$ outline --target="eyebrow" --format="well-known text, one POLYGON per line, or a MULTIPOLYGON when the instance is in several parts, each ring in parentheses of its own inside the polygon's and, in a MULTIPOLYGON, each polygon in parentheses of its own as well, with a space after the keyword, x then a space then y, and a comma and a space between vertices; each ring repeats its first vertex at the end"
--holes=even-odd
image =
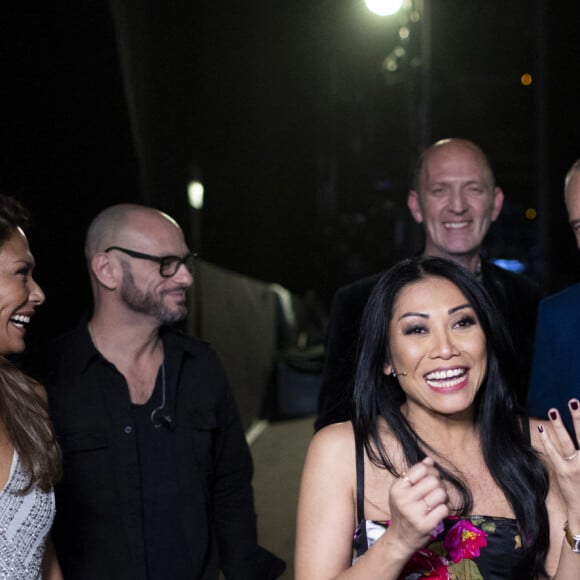
POLYGON ((434 181, 430 184, 431 186, 442 185, 448 185, 456 183, 461 183, 465 186, 476 185, 481 186, 485 186, 485 180, 477 179, 468 179, 466 182, 462 179, 450 177, 445 177, 441 178, 434 181))
MULTIPOLYGON (((430 318, 429 314, 417 312, 408 312, 401 315, 398 319, 398 321, 408 317, 418 317, 426 319, 430 318)), ((472 305, 468 303, 462 304, 454 307, 448 310, 448 314, 453 314, 458 311, 467 308, 472 308, 472 305)))
POLYGON ((18 264, 20 263, 25 264, 32 267, 35 265, 35 261, 32 259, 22 258, 18 258, 13 261, 14 264, 18 264))

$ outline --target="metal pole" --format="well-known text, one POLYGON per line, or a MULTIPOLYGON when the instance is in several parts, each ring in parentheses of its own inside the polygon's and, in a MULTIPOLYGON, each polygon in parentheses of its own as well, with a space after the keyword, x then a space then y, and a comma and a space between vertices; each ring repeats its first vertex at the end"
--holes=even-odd
POLYGON ((535 89, 535 105, 536 145, 535 149, 536 163, 536 201, 538 218, 536 222, 537 232, 537 266, 544 283, 549 283, 551 276, 550 261, 548 257, 550 253, 550 230, 549 179, 547 167, 548 152, 547 137, 547 121, 545 97, 546 75, 546 57, 545 4, 544 0, 536 0, 536 77, 534 85, 535 89))
POLYGON ((421 152, 431 143, 431 77, 432 73, 431 50, 431 29, 430 4, 428 0, 417 0, 417 6, 421 19, 420 25, 421 37, 421 89, 420 112, 420 123, 419 146, 421 152))

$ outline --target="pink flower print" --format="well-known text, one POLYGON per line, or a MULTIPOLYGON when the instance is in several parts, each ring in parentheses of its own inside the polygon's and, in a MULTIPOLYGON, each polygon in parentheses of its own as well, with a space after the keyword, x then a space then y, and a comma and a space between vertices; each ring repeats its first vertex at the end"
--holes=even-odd
POLYGON ((480 555, 480 548, 487 546, 487 534, 468 521, 462 520, 453 526, 447 534, 443 542, 443 545, 449 554, 454 563, 458 563, 463 559, 471 559, 480 555))
POLYGON ((448 562, 445 558, 436 554, 428 549, 422 549, 417 551, 407 563, 404 568, 400 576, 401 579, 412 580, 418 578, 428 578, 432 580, 449 580, 449 575, 447 566, 448 562))
POLYGON ((435 528, 431 531, 430 536, 430 543, 434 541, 444 530, 444 525, 443 521, 439 521, 435 528))

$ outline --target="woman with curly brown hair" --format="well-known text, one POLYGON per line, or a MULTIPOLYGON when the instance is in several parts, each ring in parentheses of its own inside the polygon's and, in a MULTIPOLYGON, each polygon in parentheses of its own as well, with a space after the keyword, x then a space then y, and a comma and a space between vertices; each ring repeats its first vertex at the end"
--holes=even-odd
POLYGON ((55 511, 54 497, 52 487, 60 472, 60 453, 48 415, 46 397, 43 387, 18 369, 6 358, 24 351, 26 330, 38 306, 45 301, 44 293, 32 277, 35 263, 24 232, 29 222, 28 212, 13 198, 0 195, 0 578, 19 580, 62 578, 56 557, 48 539, 55 511))

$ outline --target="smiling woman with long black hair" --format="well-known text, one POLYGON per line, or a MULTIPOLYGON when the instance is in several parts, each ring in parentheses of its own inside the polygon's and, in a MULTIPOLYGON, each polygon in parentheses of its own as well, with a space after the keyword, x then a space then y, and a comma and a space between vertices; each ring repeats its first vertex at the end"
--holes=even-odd
MULTIPOLYGON (((544 424, 525 419, 510 392, 515 355, 500 313, 474 275, 461 266, 441 258, 421 257, 402 261, 381 276, 370 297, 363 317, 354 392, 355 420, 326 427, 314 435, 305 460, 298 510, 296 545, 296 580, 363 579, 482 578, 489 580, 528 580, 549 577, 560 580, 580 578, 580 458, 555 409, 544 424)), ((580 434, 580 403, 574 398, 568 404, 576 430, 580 434)))

